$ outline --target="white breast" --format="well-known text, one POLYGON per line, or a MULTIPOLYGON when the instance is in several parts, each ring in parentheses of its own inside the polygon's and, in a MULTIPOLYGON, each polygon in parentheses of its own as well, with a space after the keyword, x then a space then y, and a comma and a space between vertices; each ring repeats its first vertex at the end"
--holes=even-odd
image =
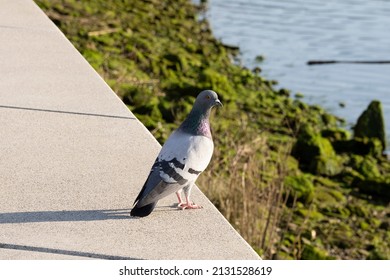
POLYGON ((189 181, 195 181, 199 174, 194 173, 189 171, 203 172, 210 162, 213 152, 214 145, 212 140, 206 136, 190 135, 185 133, 174 131, 163 146, 158 158, 160 160, 170 161, 175 158, 181 163, 184 164, 184 169, 175 168, 176 172, 189 181))

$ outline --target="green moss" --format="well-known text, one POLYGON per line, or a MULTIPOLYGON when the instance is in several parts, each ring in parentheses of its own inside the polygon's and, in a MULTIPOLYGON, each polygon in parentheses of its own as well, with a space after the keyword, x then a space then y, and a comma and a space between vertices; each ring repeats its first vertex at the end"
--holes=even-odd
POLYGON ((369 260, 389 260, 390 258, 390 254, 387 254, 379 249, 374 249, 376 250, 371 251, 369 256, 366 258, 369 260))
POLYGON ((329 176, 336 175, 342 171, 342 164, 340 158, 337 157, 329 140, 323 137, 308 125, 304 125, 300 130, 298 135, 298 139, 292 150, 292 155, 297 158, 300 164, 300 169, 308 171, 314 174, 329 176))
POLYGON ((347 130, 340 128, 328 128, 321 131, 322 138, 323 137, 328 139, 331 141, 342 140, 346 140, 350 138, 350 134, 347 130))
POLYGON ((355 183, 359 181, 364 180, 364 176, 362 175, 351 167, 346 167, 348 168, 344 168, 342 172, 338 175, 339 182, 344 183, 342 184, 346 187, 352 187, 355 183))
MULTIPOLYGON (((299 163, 294 157, 290 156, 288 156, 287 159, 287 172, 291 173, 295 173, 298 169, 299 167, 299 163)), ((286 140, 288 141, 291 139, 286 140)))
POLYGON ((325 260, 334 259, 331 257, 329 257, 326 251, 322 249, 316 247, 312 245, 305 245, 303 250, 302 252, 301 259, 304 260, 325 260))
POLYGON ((303 217, 304 218, 310 218, 310 219, 315 221, 319 221, 324 219, 324 215, 321 213, 317 211, 313 210, 305 209, 306 208, 302 208, 297 210, 297 213, 303 217))
POLYGON ((369 217, 369 212, 368 207, 364 205, 361 203, 354 202, 348 204, 347 207, 350 211, 352 215, 356 215, 356 216, 365 218, 369 217))
POLYGON ((306 165, 310 165, 313 158, 322 156, 327 157, 331 157, 335 156, 335 154, 331 144, 327 139, 323 138, 317 133, 312 128, 310 125, 305 124, 301 128, 299 132, 297 141, 293 148, 292 155, 298 159, 301 164, 306 165))
POLYGON ((374 138, 370 138, 364 137, 366 138, 356 138, 349 140, 337 140, 331 143, 337 153, 343 153, 359 155, 365 156, 366 155, 371 155, 376 158, 382 158, 382 145, 379 139, 374 138))
POLYGON ((327 176, 331 176, 339 174, 342 170, 343 167, 339 158, 335 156, 331 157, 327 157, 321 156, 323 157, 317 157, 313 158, 310 165, 308 170, 312 173, 315 174, 327 176))
POLYGON ((386 147, 386 139, 385 134, 383 113, 381 103, 378 101, 372 101, 367 108, 358 119, 356 126, 354 128, 354 133, 355 137, 363 138, 367 137, 368 138, 375 138, 379 139, 382 145, 382 152, 386 147))
POLYGON ((351 214, 348 208, 344 207, 344 206, 339 204, 331 205, 324 204, 322 208, 321 206, 320 212, 329 217, 343 219, 349 218, 351 214))
POLYGON ((361 221, 359 225, 360 227, 360 229, 365 230, 367 230, 371 228, 371 226, 367 223, 365 221, 361 221))
POLYGON ((326 113, 325 113, 321 115, 323 123, 325 124, 325 126, 331 127, 336 125, 337 123, 337 118, 333 115, 326 113))
POLYGON ((308 203, 312 201, 314 192, 314 187, 312 181, 309 176, 301 174, 300 175, 292 176, 286 176, 284 182, 285 186, 291 191, 290 197, 295 197, 300 201, 306 203, 308 203))
POLYGON ((358 155, 352 155, 350 161, 349 165, 365 177, 368 178, 373 178, 380 177, 381 175, 377 166, 377 162, 376 159, 370 156, 363 157, 358 155))
POLYGON ((320 206, 326 205, 329 206, 337 206, 341 205, 343 208, 343 206, 346 202, 346 198, 344 194, 336 189, 329 188, 327 187, 317 186, 315 190, 315 194, 314 197, 320 206))
POLYGON ((315 182, 316 186, 317 184, 331 188, 336 188, 340 185, 338 183, 328 178, 324 177, 317 177, 319 176, 315 177, 315 182))
POLYGON ((231 94, 234 92, 227 78, 227 76, 223 75, 222 75, 218 72, 210 68, 206 68, 201 74, 200 78, 200 82, 202 82, 204 86, 204 88, 211 88, 217 91, 218 92, 226 93, 227 94, 226 98, 227 100, 231 99, 234 95, 235 94, 231 94))

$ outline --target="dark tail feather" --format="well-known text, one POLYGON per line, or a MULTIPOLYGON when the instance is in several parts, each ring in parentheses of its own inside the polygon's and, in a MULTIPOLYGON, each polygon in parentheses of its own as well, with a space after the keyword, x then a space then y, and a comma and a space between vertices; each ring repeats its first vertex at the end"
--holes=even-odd
POLYGON ((133 216, 144 217, 149 215, 154 209, 157 203, 158 202, 153 202, 155 203, 148 204, 144 206, 138 208, 136 204, 132 210, 131 209, 130 215, 133 216))

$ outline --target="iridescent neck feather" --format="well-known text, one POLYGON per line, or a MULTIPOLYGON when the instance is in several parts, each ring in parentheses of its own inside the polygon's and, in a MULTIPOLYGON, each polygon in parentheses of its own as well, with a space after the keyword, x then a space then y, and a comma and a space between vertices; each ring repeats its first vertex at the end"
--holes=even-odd
POLYGON ((207 137, 211 139, 212 138, 210 126, 209 119, 211 108, 210 108, 204 112, 200 110, 196 110, 194 107, 193 109, 188 116, 183 122, 179 128, 179 130, 195 135, 199 135, 207 137))

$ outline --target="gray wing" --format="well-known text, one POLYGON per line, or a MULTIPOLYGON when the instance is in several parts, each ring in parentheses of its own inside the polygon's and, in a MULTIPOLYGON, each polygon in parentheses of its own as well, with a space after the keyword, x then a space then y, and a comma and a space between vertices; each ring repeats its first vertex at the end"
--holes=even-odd
POLYGON ((182 177, 175 169, 184 169, 184 164, 180 163, 176 158, 169 161, 156 159, 156 160, 146 181, 144 185, 139 194, 135 200, 134 204, 137 203, 137 207, 140 207, 156 202, 166 196, 175 192, 179 190, 188 184, 188 180, 182 177), (165 182, 163 178, 167 178, 167 175, 170 179, 170 182, 165 182))

